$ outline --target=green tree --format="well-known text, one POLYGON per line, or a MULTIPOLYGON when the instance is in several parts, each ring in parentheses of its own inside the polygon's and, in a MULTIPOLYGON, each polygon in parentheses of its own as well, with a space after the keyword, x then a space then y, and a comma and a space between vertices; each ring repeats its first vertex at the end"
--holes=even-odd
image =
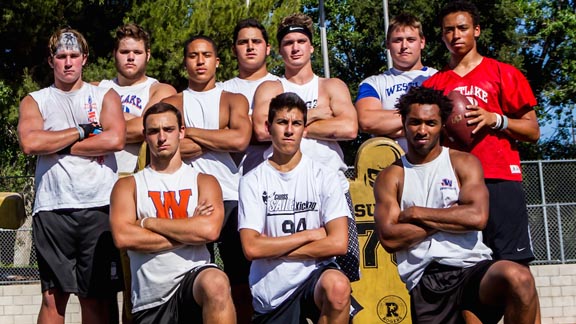
MULTIPOLYGON (((218 81, 226 80, 236 75, 236 62, 231 52, 232 33, 235 21, 250 17, 258 19, 267 27, 272 45, 272 54, 269 60, 270 69, 277 74, 282 75, 282 62, 277 53, 276 27, 280 19, 287 14, 304 11, 318 21, 318 0, 251 0, 248 7, 245 0, 167 0, 162 2, 147 0, 74 0, 66 2, 51 0, 5 0, 0 3, 0 36, 3 41, 0 50, 0 122, 5 140, 0 147, 3 161, 14 168, 23 167, 22 173, 32 173, 33 159, 21 157, 15 135, 17 108, 20 100, 27 92, 49 85, 52 81, 52 73, 46 61, 46 45, 50 34, 59 27, 68 25, 81 31, 87 37, 90 47, 89 63, 84 71, 84 80, 98 80, 115 76, 112 54, 114 31, 118 25, 130 21, 140 24, 150 31, 152 36, 152 57, 149 67, 149 74, 182 90, 187 86, 186 74, 182 64, 183 42, 193 34, 203 34, 214 38, 219 47, 222 64, 217 73, 218 81)), ((474 1, 480 9, 482 33, 478 43, 481 54, 513 64, 526 74, 541 104, 537 110, 542 123, 559 122, 559 130, 551 141, 542 141, 537 145, 522 145, 522 158, 543 158, 576 157, 576 151, 568 143, 573 142, 571 128, 576 87, 576 54, 572 50, 576 33, 576 5, 574 1, 554 0, 498 0, 486 2, 474 1)), ((325 0, 328 49, 331 75, 346 81, 354 98, 361 80, 386 69, 385 40, 382 0, 325 0)), ((427 43, 423 58, 426 65, 441 68, 447 62, 448 54, 439 36, 437 13, 447 0, 428 1, 420 0, 407 1, 389 0, 390 17, 404 11, 415 13, 423 22, 427 43)), ((313 59, 314 70, 319 74, 323 72, 319 32, 313 37, 316 50, 313 59)), ((344 143, 348 163, 352 163, 358 146, 367 138, 363 134, 355 141, 344 143)))
POLYGON ((542 154, 543 158, 575 158, 574 123, 574 109, 576 101, 576 54, 573 50, 576 40, 576 5, 575 1, 525 0, 519 2, 524 13, 523 18, 520 22, 520 29, 523 35, 521 53, 525 58, 527 74, 530 81, 536 92, 540 94, 539 98, 543 108, 540 112, 541 123, 558 123, 558 127, 552 138, 547 141, 543 141, 538 149, 542 154))
MULTIPOLYGON (((486 2, 474 1, 481 13, 481 35, 478 41, 479 53, 512 64, 525 73, 538 99, 539 105, 536 109, 542 125, 555 121, 560 121, 560 126, 571 127, 576 87, 576 55, 572 49, 576 32, 576 5, 574 1, 528 0, 500 0, 486 2), (570 124, 562 124, 564 119, 570 124)), ((366 77, 380 73, 387 69, 385 50, 385 31, 382 0, 326 0, 327 34, 331 74, 346 81, 353 96, 357 95, 357 85, 366 77)), ((427 43, 423 56, 424 64, 441 69, 446 64, 449 55, 441 39, 437 13, 448 1, 431 1, 417 0, 411 1, 389 0, 389 18, 403 11, 414 13, 422 20, 427 43)), ((567 150, 565 145, 553 145, 557 140, 565 144, 572 139, 568 132, 559 132, 553 139, 535 144, 521 144, 522 158, 534 157, 543 158, 554 156, 575 157, 574 150, 567 150)), ((362 134, 354 142, 345 144, 352 162, 357 147, 368 137, 362 134)), ((318 20, 317 1, 307 0, 302 3, 306 12, 318 20)), ((322 72, 321 57, 318 53, 315 58, 315 71, 322 72)), ((314 44, 320 49, 320 43, 318 39, 314 44)))
MULTIPOLYGON (((300 0, 263 0, 253 1, 247 6, 245 1, 214 0, 190 1, 167 0, 160 3, 156 1, 141 1, 138 6, 133 6, 124 19, 125 22, 134 21, 141 25, 152 34, 152 58, 149 65, 150 74, 164 81, 172 84, 179 90, 185 89, 187 85, 186 72, 182 65, 183 57, 183 47, 185 40, 194 35, 201 34, 208 36, 214 39, 219 49, 220 66, 217 72, 217 79, 221 81, 229 79, 236 75, 237 66, 231 50, 233 29, 237 21, 246 18, 256 18, 267 28, 273 47, 276 42, 274 37, 276 26, 280 18, 300 7, 300 0)), ((269 65, 273 69, 279 65, 273 54, 269 65)))
POLYGON ((53 80, 51 70, 47 63, 47 45, 50 34, 57 29, 66 26, 70 26, 82 32, 90 42, 90 61, 109 53, 109 45, 98 40, 105 39, 112 27, 120 23, 127 3, 118 1, 91 0, 87 1, 23 0, 5 0, 0 3, 0 12, 2 16, 0 23, 0 38, 2 42, 0 46, 0 127, 3 140, 0 146, 0 172, 1 176, 26 175, 33 174, 35 157, 24 157, 19 148, 16 131, 19 101, 29 92, 51 84, 53 80))

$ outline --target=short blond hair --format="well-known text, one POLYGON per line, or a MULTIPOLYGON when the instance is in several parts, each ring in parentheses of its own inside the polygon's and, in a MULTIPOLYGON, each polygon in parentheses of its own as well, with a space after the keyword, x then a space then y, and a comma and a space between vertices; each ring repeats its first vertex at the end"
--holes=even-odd
POLYGON ((395 17, 391 20, 388 28, 386 41, 387 43, 390 41, 391 35, 396 30, 401 28, 408 27, 418 30, 420 38, 424 38, 424 34, 421 22, 417 17, 409 13, 401 13, 395 17))

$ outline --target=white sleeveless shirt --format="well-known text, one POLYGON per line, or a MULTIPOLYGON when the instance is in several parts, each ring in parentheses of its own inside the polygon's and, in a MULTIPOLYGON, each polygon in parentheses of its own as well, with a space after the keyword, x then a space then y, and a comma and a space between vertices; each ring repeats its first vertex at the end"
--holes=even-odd
MULTIPOLYGON (((205 245, 184 245, 173 250, 153 253, 146 253, 128 250, 132 277, 132 293, 133 313, 163 304, 174 294, 185 274, 195 267, 208 263, 211 257, 205 245)), ((172 218, 170 219, 192 217, 198 202, 198 187, 197 182, 198 172, 189 165, 184 163, 179 170, 171 174, 159 173, 153 170, 149 166, 133 175, 135 180, 137 208, 137 215, 138 219, 149 217, 172 218)))
MULTIPOLYGON (((406 284, 408 290, 414 288, 421 278, 426 267, 432 262, 436 262, 445 265, 463 268, 472 266, 481 261, 491 259, 491 250, 483 242, 482 231, 474 231, 455 233, 440 231, 428 237, 423 241, 408 249, 396 252, 399 273, 401 278, 406 284)), ((424 164, 414 165, 407 160, 406 156, 401 156, 404 169, 404 183, 401 201, 401 210, 414 206, 437 208, 448 208, 458 202, 459 190, 459 184, 452 165, 448 148, 442 146, 442 152, 437 158, 430 162, 424 164)))
MULTIPOLYGON (((140 117, 148 104, 150 97, 150 89, 152 85, 158 82, 155 78, 147 77, 146 81, 130 86, 119 86, 116 78, 112 80, 102 80, 99 84, 100 87, 112 88, 120 95, 122 104, 123 112, 129 113, 138 117, 140 117)), ((132 173, 136 168, 141 143, 126 143, 126 144, 123 150, 115 153, 118 165, 118 171, 121 173, 132 173)))
MULTIPOLYGON (((221 95, 223 90, 219 87, 207 91, 199 92, 189 89, 183 90, 183 110, 185 126, 206 129, 219 129, 219 116, 221 95)), ((222 189, 223 199, 229 201, 238 201, 238 188, 240 176, 236 164, 228 152, 208 151, 201 156, 193 159, 186 159, 185 162, 190 164, 200 172, 212 175, 217 179, 222 189)))
POLYGON ((241 94, 248 100, 249 106, 249 115, 252 115, 253 109, 253 100, 255 92, 258 86, 265 81, 271 81, 278 80, 278 77, 270 73, 267 74, 267 75, 257 80, 250 80, 242 79, 238 77, 233 78, 224 82, 218 84, 222 89, 229 92, 241 94))
MULTIPOLYGON (((270 73, 265 76, 257 80, 248 80, 237 77, 218 84, 226 91, 241 94, 248 100, 249 106, 249 115, 251 116, 253 112, 253 101, 255 92, 258 86, 265 81, 273 81, 278 80, 278 77, 270 73)), ((245 174, 264 160, 264 153, 271 145, 254 145, 250 144, 245 151, 239 158, 238 168, 241 175, 245 174)))
MULTIPOLYGON (((117 177, 117 164, 113 153, 97 157, 87 157, 72 155, 60 155, 55 153, 38 156, 35 174, 35 190, 36 194, 33 213, 58 209, 71 208, 82 209, 109 205, 110 194, 117 177)), ((29 94, 37 103, 44 122, 44 130, 55 131, 66 129, 82 124, 99 121, 104 96, 110 90, 85 83, 80 89, 69 92, 65 92, 53 86, 48 87, 29 94)))
MULTIPOLYGON (((343 159, 343 152, 338 142, 306 138, 302 138, 301 145, 301 149, 302 153, 333 170, 338 174, 343 191, 346 192, 349 190, 349 184, 344 172, 348 169, 343 159)), ((279 79, 283 86, 284 92, 293 92, 300 96, 305 102, 308 109, 313 109, 317 107, 319 95, 319 77, 315 74, 313 78, 309 83, 301 85, 293 83, 284 78, 279 79)))

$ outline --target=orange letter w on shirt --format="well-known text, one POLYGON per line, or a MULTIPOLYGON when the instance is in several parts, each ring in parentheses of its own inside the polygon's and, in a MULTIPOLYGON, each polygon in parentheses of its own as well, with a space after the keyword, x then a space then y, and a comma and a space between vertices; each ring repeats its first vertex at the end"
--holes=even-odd
POLYGON ((192 193, 191 189, 185 189, 179 191, 179 195, 180 199, 178 202, 176 199, 176 192, 172 191, 164 192, 153 191, 149 191, 149 196, 152 200, 154 204, 157 211, 157 218, 170 218, 175 219, 188 217, 187 210, 188 204, 192 193))

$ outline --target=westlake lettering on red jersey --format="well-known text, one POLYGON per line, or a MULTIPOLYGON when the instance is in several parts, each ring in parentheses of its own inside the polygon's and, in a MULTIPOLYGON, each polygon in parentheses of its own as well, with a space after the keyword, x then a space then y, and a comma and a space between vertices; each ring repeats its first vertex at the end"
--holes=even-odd
MULTIPOLYGON (((488 103, 488 96, 489 98, 488 92, 481 88, 473 85, 469 85, 467 86, 455 87, 457 88, 453 89, 457 91, 468 98, 479 99, 486 104, 488 103)), ((472 103, 477 105, 477 101, 472 103)))

